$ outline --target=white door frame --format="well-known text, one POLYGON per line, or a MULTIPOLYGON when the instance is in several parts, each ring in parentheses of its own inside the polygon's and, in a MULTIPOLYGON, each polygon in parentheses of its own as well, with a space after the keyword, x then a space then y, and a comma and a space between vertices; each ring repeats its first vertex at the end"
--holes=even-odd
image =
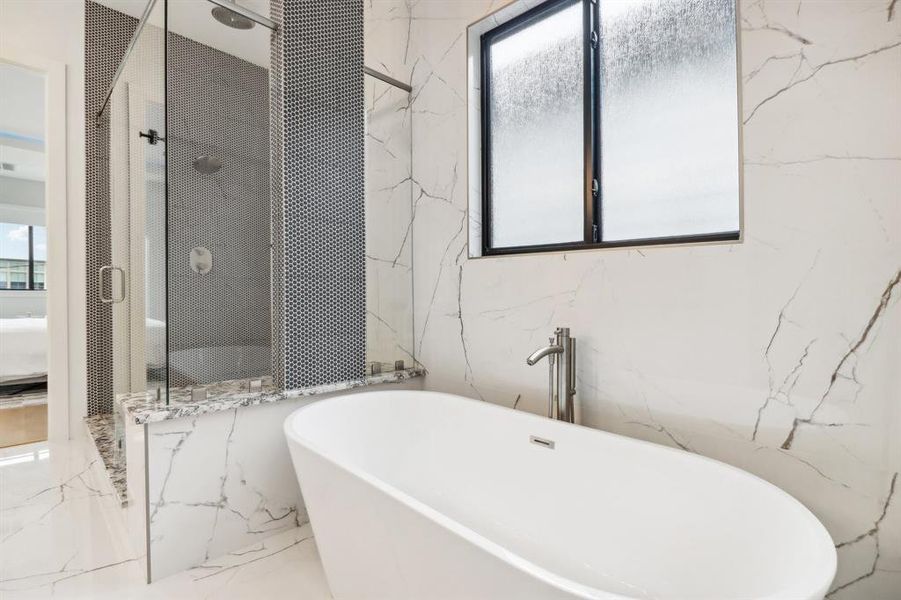
POLYGON ((46 175, 45 188, 45 223, 47 231, 47 278, 48 402, 48 440, 63 441, 69 439, 69 378, 68 333, 67 214, 67 179, 66 64, 31 53, 4 46, 0 61, 42 72, 45 76, 45 145, 46 175))

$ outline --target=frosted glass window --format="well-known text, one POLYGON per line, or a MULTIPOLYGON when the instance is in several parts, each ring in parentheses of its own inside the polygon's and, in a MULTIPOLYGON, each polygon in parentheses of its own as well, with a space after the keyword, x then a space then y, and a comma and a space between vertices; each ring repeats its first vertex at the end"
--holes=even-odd
POLYGON ((558 3, 537 15, 483 36, 483 82, 487 84, 484 130, 487 208, 490 214, 489 244, 493 249, 583 241, 584 236, 583 105, 584 73, 584 47, 583 6, 581 2, 558 3))
POLYGON ((600 16, 603 70, 600 84, 602 236, 604 242, 734 232, 739 231, 739 195, 735 12, 734 0, 600 0, 600 16))
POLYGON ((739 239, 740 224, 739 131, 735 0, 517 0, 476 26, 481 35, 481 72, 481 113, 471 108, 481 123, 482 251, 487 254, 535 251, 551 249, 739 239))

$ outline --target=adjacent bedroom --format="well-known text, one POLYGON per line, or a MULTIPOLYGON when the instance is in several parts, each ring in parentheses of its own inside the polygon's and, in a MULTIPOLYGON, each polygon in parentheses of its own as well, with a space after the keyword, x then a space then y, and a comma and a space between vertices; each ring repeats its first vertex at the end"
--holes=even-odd
POLYGON ((0 448, 47 439, 47 384, 48 380, 46 267, 47 263, 47 243, 45 199, 46 164, 45 155, 45 74, 15 64, 0 61, 0 83, 3 91, 0 95, 0 448))

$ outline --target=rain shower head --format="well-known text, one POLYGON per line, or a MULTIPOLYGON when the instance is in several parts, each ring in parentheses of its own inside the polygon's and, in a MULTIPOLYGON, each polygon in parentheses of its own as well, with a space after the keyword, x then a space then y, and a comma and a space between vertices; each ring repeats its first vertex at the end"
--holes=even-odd
POLYGON ((195 170, 204 175, 210 175, 219 171, 223 165, 222 161, 218 157, 211 155, 201 155, 194 159, 192 164, 195 170))
POLYGON ((234 29, 245 30, 252 29, 255 25, 254 21, 223 6, 215 6, 211 12, 212 16, 218 21, 223 24, 234 29))

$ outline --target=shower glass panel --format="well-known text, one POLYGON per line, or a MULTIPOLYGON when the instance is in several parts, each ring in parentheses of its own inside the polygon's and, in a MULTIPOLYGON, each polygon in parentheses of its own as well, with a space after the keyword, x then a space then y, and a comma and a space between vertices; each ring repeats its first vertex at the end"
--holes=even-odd
MULTIPOLYGON (((168 231, 169 382, 173 397, 190 389, 207 388, 210 396, 219 389, 210 385, 229 382, 223 389, 249 390, 253 381, 261 379, 268 385, 271 372, 271 327, 269 147, 269 89, 270 29, 207 1, 175 2, 167 2, 166 60, 168 115, 167 147, 169 220, 168 231)), ((268 2, 244 1, 241 5, 268 18, 268 2)))
POLYGON ((97 275, 99 292, 96 307, 109 317, 112 351, 112 387, 115 395, 131 392, 156 391, 164 398, 167 390, 166 339, 167 335, 166 276, 166 145, 163 2, 150 2, 120 66, 106 102, 96 121, 102 168, 109 202, 109 245, 101 250, 103 258, 97 275))
POLYGON ((416 367, 413 328, 413 284, 412 243, 413 197, 421 192, 412 179, 412 130, 409 92, 371 76, 364 77, 366 105, 365 171, 367 344, 366 349, 366 374, 375 374, 416 367))
MULTIPOLYGON (((269 99, 270 25, 268 0, 245 0, 235 13, 218 2, 150 0, 139 24, 97 125, 105 141, 110 205, 110 252, 101 262, 99 306, 110 313, 115 394, 151 390, 162 402, 196 400, 225 393, 271 389, 271 229, 269 99)), ((414 199, 425 194, 412 179, 410 88, 406 84, 366 69, 366 151, 365 179, 367 320, 366 375, 418 368, 413 332, 412 229, 414 199)))

